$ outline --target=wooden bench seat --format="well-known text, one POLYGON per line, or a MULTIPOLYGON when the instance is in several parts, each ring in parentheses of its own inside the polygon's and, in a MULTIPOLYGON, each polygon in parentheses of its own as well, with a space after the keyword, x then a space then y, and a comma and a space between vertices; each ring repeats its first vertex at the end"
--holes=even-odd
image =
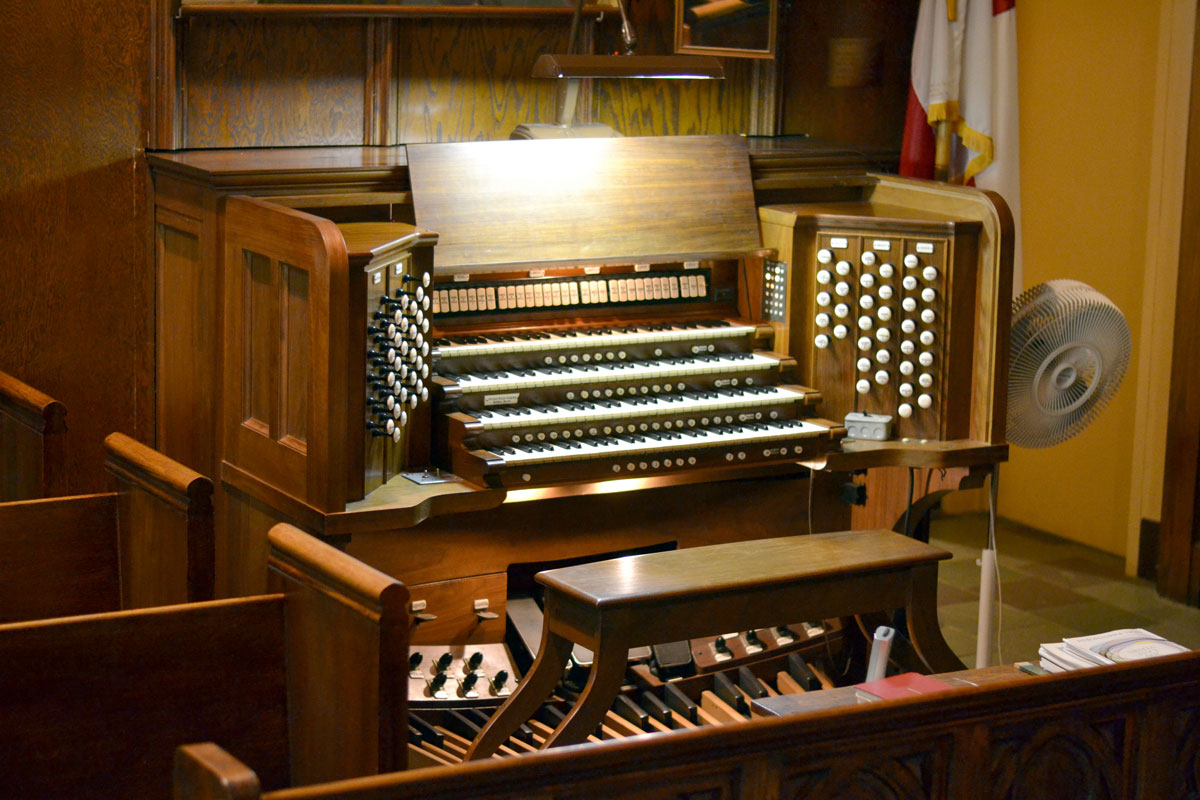
POLYGON ((536 576, 543 589, 544 613, 543 637, 536 660, 519 687, 483 729, 466 758, 488 757, 535 711, 557 685, 574 644, 582 644, 596 653, 588 680, 578 701, 546 742, 547 747, 581 742, 600 722, 624 679, 629 648, 813 619, 840 617, 903 608, 913 649, 929 671, 947 671, 964 667, 943 639, 937 620, 937 562, 950 557, 950 553, 890 531, 876 530, 774 538, 633 556, 546 571, 536 576))
POLYGON ((245 756, 265 785, 275 787, 365 775, 402 768, 406 763, 408 591, 402 584, 290 526, 278 526, 270 533, 270 582, 275 594, 0 625, 0 798, 168 798, 174 749, 189 742, 209 739, 245 756))
POLYGON ((0 503, 0 623, 213 599, 214 561, 212 482, 123 434, 115 433, 105 439, 105 468, 114 487, 112 492, 0 503))

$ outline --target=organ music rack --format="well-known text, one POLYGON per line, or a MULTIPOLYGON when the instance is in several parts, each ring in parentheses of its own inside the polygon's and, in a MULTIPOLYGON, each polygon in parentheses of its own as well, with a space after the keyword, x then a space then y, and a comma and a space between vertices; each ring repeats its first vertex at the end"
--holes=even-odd
MULTIPOLYGON (((684 547, 796 532, 847 528, 850 513, 838 499, 843 474, 883 466, 978 467, 1002 460, 1011 230, 1004 205, 983 193, 871 175, 847 157, 727 137, 665 137, 605 141, 603 154, 580 142, 486 142, 389 148, 337 148, 153 154, 160 303, 157 361, 158 448, 198 470, 219 476, 218 594, 261 592, 266 531, 275 521, 290 521, 409 583, 414 601, 425 604, 412 637, 415 644, 501 641, 512 564, 557 561, 663 545, 684 547), (535 425, 478 432, 493 405, 452 374, 455 341, 511 336, 665 327, 659 334, 719 326, 748 328, 736 349, 722 338, 703 342, 719 358, 727 348, 773 361, 770 381, 752 388, 790 393, 788 402, 763 405, 780 419, 822 419, 824 386, 814 385, 805 319, 815 255, 786 251, 804 244, 784 234, 764 248, 758 217, 765 205, 800 218, 818 204, 828 213, 856 217, 885 206, 896 218, 942 215, 974 229, 973 291, 959 298, 976 324, 963 337, 971 360, 953 398, 972 410, 953 440, 864 442, 840 439, 840 419, 831 419, 814 452, 738 459, 735 448, 690 465, 689 455, 607 459, 605 476, 495 466, 500 431, 537 434, 535 425), (419 399, 399 425, 368 416, 388 401, 370 393, 389 344, 372 341, 381 285, 387 293, 423 286, 432 314, 419 399), (789 320, 772 321, 763 300, 767 261, 790 263, 789 320), (621 303, 619 282, 656 280, 659 299, 621 303), (417 484, 400 474, 462 471, 466 479, 417 484), (542 305, 516 302, 530 285, 543 288, 542 305), (466 291, 467 312, 453 310, 450 292, 466 291), (810 468, 822 465, 835 476, 812 481, 810 468), (546 302, 545 286, 558 284, 560 302, 546 302), (554 146, 581 148, 549 161, 554 146)), ((653 393, 654 378, 624 382, 650 403, 675 394, 701 406, 732 386, 687 385, 653 393)), ((664 407, 659 421, 703 427, 704 412, 677 414, 664 407)), ((694 356, 641 343, 643 361, 694 356)), ((601 412, 620 419, 630 394, 602 399, 601 412)), ((534 395, 537 407, 595 400, 534 395)), ((553 349, 553 357, 585 354, 586 346, 553 349)), ((627 359, 605 345, 604 365, 627 359)))

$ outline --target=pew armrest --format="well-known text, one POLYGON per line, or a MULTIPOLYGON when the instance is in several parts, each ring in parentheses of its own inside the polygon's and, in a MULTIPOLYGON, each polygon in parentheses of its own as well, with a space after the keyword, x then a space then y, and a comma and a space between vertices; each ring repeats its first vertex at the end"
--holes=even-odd
POLYGON ((175 750, 173 772, 173 800, 257 800, 262 793, 257 775, 248 767, 213 742, 181 746, 175 750))

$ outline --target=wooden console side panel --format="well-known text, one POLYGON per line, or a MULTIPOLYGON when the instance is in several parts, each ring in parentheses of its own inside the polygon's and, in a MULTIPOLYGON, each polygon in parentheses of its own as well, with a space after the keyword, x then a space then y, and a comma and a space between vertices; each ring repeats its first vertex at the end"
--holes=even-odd
POLYGON ((348 388, 342 364, 348 350, 349 280, 345 244, 335 224, 330 221, 245 196, 225 198, 223 460, 289 495, 325 512, 344 509, 347 461, 346 430, 348 388))

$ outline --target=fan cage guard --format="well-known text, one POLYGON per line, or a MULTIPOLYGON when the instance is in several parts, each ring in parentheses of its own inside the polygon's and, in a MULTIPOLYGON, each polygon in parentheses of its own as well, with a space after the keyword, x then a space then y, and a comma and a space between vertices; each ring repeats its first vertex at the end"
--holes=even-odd
POLYGON ((1008 398, 1008 437, 1011 443, 1028 448, 1043 448, 1056 445, 1078 434, 1092 422, 1116 392, 1128 367, 1133 341, 1123 314, 1110 300, 1086 284, 1071 280, 1054 280, 1029 288, 1014 301, 1008 398))

